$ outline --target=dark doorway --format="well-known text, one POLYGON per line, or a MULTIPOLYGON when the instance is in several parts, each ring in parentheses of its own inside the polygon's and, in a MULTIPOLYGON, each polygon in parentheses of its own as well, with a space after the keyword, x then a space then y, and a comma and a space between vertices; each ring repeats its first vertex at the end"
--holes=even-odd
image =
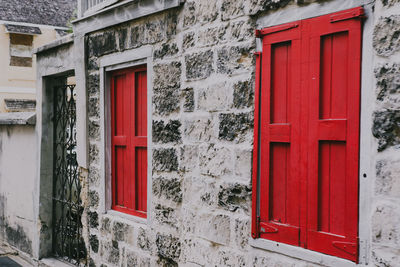
POLYGON ((0 257, 0 266, 3 267, 21 267, 23 266, 19 264, 8 257, 0 257))
POLYGON ((53 123, 54 127, 53 131, 54 135, 53 153, 54 157, 53 164, 53 254, 58 258, 78 266, 85 265, 86 251, 82 235, 82 224, 81 220, 83 209, 82 202, 80 197, 81 191, 81 185, 78 173, 77 154, 76 149, 77 145, 76 140, 76 98, 75 85, 69 84, 61 86, 54 87, 54 112, 53 123))

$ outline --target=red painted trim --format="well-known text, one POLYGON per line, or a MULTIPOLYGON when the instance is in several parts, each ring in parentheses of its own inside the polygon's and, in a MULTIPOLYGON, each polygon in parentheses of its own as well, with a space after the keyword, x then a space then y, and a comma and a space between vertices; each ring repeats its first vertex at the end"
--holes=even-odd
MULTIPOLYGON (((116 192, 116 190, 115 183, 116 185, 115 177, 114 172, 115 174, 115 165, 114 161, 115 157, 115 150, 114 148, 116 144, 115 143, 115 138, 113 138, 114 134, 115 117, 114 112, 111 112, 112 137, 111 140, 112 156, 111 154, 112 164, 112 171, 111 169, 112 177, 111 187, 112 191, 112 206, 116 205, 116 196, 114 192, 116 192)), ((110 97, 111 95, 111 110, 113 111, 115 108, 115 80, 113 75, 110 80, 111 84, 110 88, 111 90, 110 97)))
POLYGON ((271 34, 288 30, 295 28, 299 26, 299 23, 295 22, 296 23, 288 23, 280 25, 267 28, 261 30, 260 29, 258 33, 260 37, 262 37, 266 35, 271 34))
POLYGON ((112 209, 116 211, 132 215, 143 218, 147 218, 147 214, 148 213, 139 211, 132 209, 131 209, 121 206, 112 206, 112 209))
POLYGON ((253 153, 252 184, 252 192, 252 237, 255 238, 259 237, 258 228, 257 200, 258 176, 258 165, 259 143, 259 122, 260 118, 259 114, 260 110, 260 98, 261 68, 261 64, 262 58, 260 52, 255 53, 256 58, 255 89, 255 98, 254 121, 254 130, 253 153))
POLYGON ((363 18, 364 16, 364 9, 361 7, 358 7, 351 9, 336 13, 330 16, 330 22, 332 23, 350 19, 359 18, 363 18))

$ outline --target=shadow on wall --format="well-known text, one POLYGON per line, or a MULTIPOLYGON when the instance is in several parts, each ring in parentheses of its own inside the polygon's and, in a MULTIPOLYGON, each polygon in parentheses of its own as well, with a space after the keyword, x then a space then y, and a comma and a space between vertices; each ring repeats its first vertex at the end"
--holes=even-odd
POLYGON ((0 195, 0 238, 9 244, 28 254, 32 255, 32 242, 27 236, 25 232, 21 226, 16 225, 16 227, 9 224, 5 216, 6 198, 2 195, 0 195))

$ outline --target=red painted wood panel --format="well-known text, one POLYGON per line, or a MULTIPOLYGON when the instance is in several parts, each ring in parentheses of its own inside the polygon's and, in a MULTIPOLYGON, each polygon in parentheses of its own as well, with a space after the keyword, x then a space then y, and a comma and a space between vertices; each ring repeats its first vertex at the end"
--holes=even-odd
POLYGON ((321 37, 321 47, 320 96, 319 104, 320 108, 320 119, 339 118, 345 118, 347 113, 346 105, 347 93, 346 87, 347 75, 347 64, 348 54, 347 56, 348 48, 348 32, 341 32, 324 36, 321 37))
POLYGON ((288 122, 289 105, 288 100, 290 92, 290 77, 289 70, 291 62, 290 53, 291 55, 291 47, 290 42, 283 43, 273 44, 271 48, 271 98, 270 102, 271 108, 271 123, 284 123, 288 122))
POLYGON ((136 167, 137 165, 136 174, 136 189, 137 187, 136 202, 137 204, 136 209, 145 212, 147 209, 147 168, 143 168, 148 165, 147 164, 147 149, 145 148, 137 148, 136 151, 136 167))
POLYGON ((126 75, 120 75, 113 78, 114 86, 114 98, 113 105, 115 112, 113 117, 115 125, 114 132, 113 140, 112 141, 115 147, 114 149, 115 157, 115 166, 114 171, 118 179, 115 179, 115 202, 119 205, 124 205, 125 203, 124 195, 125 181, 126 174, 128 170, 126 169, 130 167, 126 165, 128 155, 126 148, 126 143, 121 142, 120 140, 126 139, 127 134, 125 125, 122 122, 124 121, 126 105, 124 101, 128 92, 125 90, 126 84, 126 75))
POLYGON ((253 174, 253 213, 252 234, 253 238, 260 237, 306 248, 358 262, 358 168, 361 60, 362 8, 356 8, 328 15, 268 28, 255 32, 263 40, 263 52, 257 58, 256 83, 255 132, 253 174))
POLYGON ((290 212, 290 208, 287 207, 288 185, 288 177, 290 174, 290 145, 283 143, 271 143, 270 146, 270 214, 270 220, 275 222, 284 223, 288 223, 287 218, 287 212, 290 212))
POLYGON ((260 228, 259 224, 258 203, 258 199, 259 195, 258 191, 259 185, 258 177, 259 173, 259 165, 260 137, 260 107, 261 71, 261 66, 262 56, 260 52, 255 52, 256 62, 255 85, 254 110, 254 138, 253 146, 254 144, 253 153, 252 181, 253 188, 252 189, 252 220, 251 224, 252 238, 257 238, 260 236, 259 232, 260 228))
POLYGON ((318 202, 319 206, 318 215, 318 231, 328 232, 341 235, 344 235, 345 217, 344 209, 346 208, 345 203, 346 195, 345 197, 346 173, 346 157, 345 142, 334 142, 322 141, 319 145, 319 175, 318 190, 319 198, 318 202))
POLYGON ((260 188, 263 193, 260 194, 260 209, 259 218, 260 222, 259 235, 265 238, 289 244, 299 245, 299 203, 299 189, 300 181, 297 168, 291 168, 299 164, 299 147, 300 119, 299 115, 300 75, 297 71, 300 67, 299 53, 300 49, 299 30, 295 27, 286 32, 280 32, 264 39, 263 49, 264 53, 262 60, 260 134, 261 142, 260 155, 260 188))
POLYGON ((147 136, 147 81, 147 76, 145 71, 135 73, 136 77, 135 82, 136 80, 136 89, 135 94, 136 92, 135 107, 135 125, 136 123, 135 132, 135 136, 147 136))
POLYGON ((135 165, 136 171, 136 193, 135 191, 136 199, 136 209, 140 211, 146 212, 147 208, 147 137, 147 76, 145 71, 135 73, 136 88, 135 103, 135 150, 135 155, 136 161, 135 165))
POLYGON ((112 208, 119 211, 142 217, 146 217, 147 205, 147 81, 146 68, 143 66, 112 72, 111 83, 111 103, 112 147, 112 183, 113 201, 112 208))
POLYGON ((342 20, 334 22, 330 21, 332 14, 306 21, 310 26, 310 31, 304 38, 310 38, 310 89, 308 93, 310 103, 319 103, 309 106, 308 164, 308 191, 307 248, 354 261, 358 261, 358 162, 359 140, 360 90, 361 40, 361 22, 359 18, 342 20))

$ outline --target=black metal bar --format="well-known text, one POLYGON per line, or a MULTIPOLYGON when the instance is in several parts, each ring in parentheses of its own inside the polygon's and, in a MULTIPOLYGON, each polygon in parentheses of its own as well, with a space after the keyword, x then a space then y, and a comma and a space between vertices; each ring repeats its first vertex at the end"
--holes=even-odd
POLYGON ((85 265, 87 255, 82 236, 82 225, 81 220, 83 209, 80 198, 81 188, 78 173, 78 167, 76 157, 76 104, 74 96, 75 85, 67 85, 56 87, 54 91, 54 126, 53 173, 53 252, 55 256, 78 266, 85 265))

